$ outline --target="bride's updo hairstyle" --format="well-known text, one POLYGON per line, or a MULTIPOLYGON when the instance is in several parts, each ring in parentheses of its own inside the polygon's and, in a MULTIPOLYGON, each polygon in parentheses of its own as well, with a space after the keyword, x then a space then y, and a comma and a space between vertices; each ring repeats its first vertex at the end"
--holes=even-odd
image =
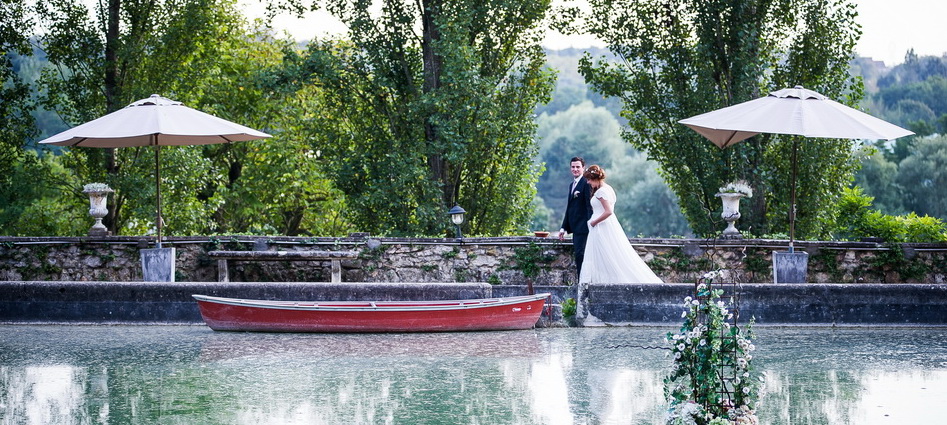
POLYGON ((590 181, 595 181, 604 180, 606 176, 604 169, 597 165, 591 165, 585 170, 583 177, 590 181))

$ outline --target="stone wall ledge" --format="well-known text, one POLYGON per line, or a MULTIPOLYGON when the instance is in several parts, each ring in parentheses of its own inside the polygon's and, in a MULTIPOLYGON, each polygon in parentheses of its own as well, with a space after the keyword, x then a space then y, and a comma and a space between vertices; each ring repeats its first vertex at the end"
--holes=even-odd
MULTIPOLYGON (((745 323, 753 317, 758 325, 779 326, 796 325, 819 326, 947 326, 947 285, 926 284, 799 284, 721 284, 714 287, 725 290, 722 299, 729 303, 732 295, 739 314, 740 323, 745 323)), ((685 296, 694 296, 695 284, 625 284, 593 285, 588 288, 589 313, 606 324, 617 326, 632 324, 664 325, 680 321, 685 296)))
MULTIPOLYGON (((543 238, 532 236, 438 238, 380 237, 362 235, 346 237, 309 237, 229 235, 224 236, 162 237, 163 247, 173 247, 182 245, 220 243, 241 243, 245 244, 264 243, 275 246, 288 245, 294 246, 312 245, 364 244, 371 240, 387 245, 515 245, 533 243, 543 245, 556 245, 571 244, 569 237, 562 241, 553 236, 543 238)), ((740 247, 744 246, 780 249, 788 249, 790 241, 777 239, 736 239, 676 238, 628 238, 634 246, 673 247, 684 246, 715 247, 740 247)), ((100 244, 133 245, 145 248, 153 248, 155 244, 155 237, 131 236, 88 237, 20 237, 0 236, 0 245, 12 246, 16 245, 59 244, 100 244)), ((889 249, 885 242, 841 241, 803 241, 795 240, 794 245, 797 250, 804 251, 820 248, 839 249, 889 249)), ((923 250, 947 252, 947 243, 903 243, 898 245, 923 250)))
POLYGON ((350 301, 355 300, 438 300, 487 298, 491 296, 491 285, 484 283, 464 283, 444 284, 422 283, 378 283, 372 282, 354 283, 264 282, 223 283, 211 282, 97 282, 43 281, 20 282, 0 281, 0 323, 184 323, 203 323, 193 294, 245 299, 350 301))
MULTIPOLYGON (((218 250, 250 252, 261 251, 354 251, 358 257, 342 260, 340 274, 342 282, 487 282, 500 285, 575 285, 576 279, 570 239, 544 238, 525 236, 478 238, 403 238, 373 237, 360 234, 342 238, 324 237, 249 236, 239 235, 207 237, 166 237, 161 245, 176 250, 175 280, 189 282, 211 282, 219 280, 218 262, 208 254, 218 250)), ((143 281, 140 250, 154 247, 155 237, 0 237, 0 281, 143 281)), ((815 283, 947 283, 947 243, 888 244, 871 242, 823 241, 795 241, 795 250, 809 254, 807 281, 815 283)), ((743 240, 642 238, 630 238, 631 242, 641 256, 665 282, 693 282, 708 271, 720 269, 732 270, 732 280, 743 282, 773 282, 772 253, 788 251, 788 240, 747 239, 743 240)), ((229 263, 229 280, 236 282, 326 282, 333 278, 330 261, 283 261, 261 262, 235 260, 229 263)))
MULTIPOLYGON (((337 284, 293 282, 246 282, 242 283, 188 282, 159 283, 151 282, 20 282, 0 281, 0 324, 202 324, 197 305, 190 295, 199 294, 239 298, 294 300, 400 300, 464 299, 524 295, 526 286, 506 285, 498 286, 481 283, 389 283, 357 282, 337 284)), ((753 317, 759 326, 928 326, 947 327, 947 285, 917 284, 763 284, 718 285, 725 291, 724 300, 735 295, 741 323, 746 323, 753 317)), ((607 326, 645 325, 650 326, 675 326, 680 324, 684 298, 693 294, 694 284, 613 284, 589 286, 589 312, 607 326)), ((546 320, 545 325, 563 325, 560 304, 563 299, 574 297, 573 288, 558 286, 537 286, 535 292, 551 292, 552 321, 546 320)))

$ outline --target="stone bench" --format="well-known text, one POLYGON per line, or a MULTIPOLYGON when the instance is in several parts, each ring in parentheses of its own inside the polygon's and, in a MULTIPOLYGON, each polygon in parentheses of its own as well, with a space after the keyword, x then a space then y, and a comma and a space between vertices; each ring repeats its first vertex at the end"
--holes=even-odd
POLYGON ((229 282, 228 260, 257 261, 330 261, 331 267, 331 283, 341 283, 341 260, 357 258, 359 253, 355 251, 210 251, 207 256, 218 259, 218 282, 229 282))

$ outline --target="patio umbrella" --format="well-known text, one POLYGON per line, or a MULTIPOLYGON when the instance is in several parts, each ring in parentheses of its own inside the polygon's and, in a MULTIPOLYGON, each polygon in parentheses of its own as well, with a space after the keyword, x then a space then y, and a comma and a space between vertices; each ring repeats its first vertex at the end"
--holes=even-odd
POLYGON ((270 135, 185 106, 181 103, 157 95, 153 95, 148 98, 133 102, 124 108, 60 133, 41 141, 40 144, 105 148, 155 146, 156 207, 157 215, 157 247, 161 246, 160 158, 160 146, 201 145, 253 140, 271 137, 270 135))
MULTIPOLYGON (((889 140, 913 134, 912 132, 832 100, 814 91, 797 86, 793 88, 774 91, 767 96, 678 121, 699 133, 722 149, 760 133, 783 134, 814 138, 889 140)), ((795 199, 798 138, 793 138, 790 227, 790 251, 793 251, 795 208, 795 199)))

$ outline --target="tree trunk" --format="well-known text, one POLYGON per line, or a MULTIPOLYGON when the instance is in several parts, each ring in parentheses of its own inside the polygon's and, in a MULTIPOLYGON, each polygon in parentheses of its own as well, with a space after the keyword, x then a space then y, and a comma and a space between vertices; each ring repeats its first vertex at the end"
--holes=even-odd
MULTIPOLYGON (((104 90, 106 101, 106 114, 119 110, 120 89, 118 85, 118 61, 117 54, 119 42, 119 29, 121 0, 108 0, 108 17, 106 33, 104 77, 104 90)), ((118 235, 116 223, 120 205, 116 201, 117 197, 113 196, 111 200, 112 205, 108 209, 108 215, 103 219, 103 223, 113 235, 118 235)), ((118 175, 118 170, 114 148, 105 148, 106 173, 111 177, 118 175)))
MULTIPOLYGON (((436 24, 435 20, 442 9, 442 0, 424 0, 422 4, 422 26, 423 36, 421 45, 423 58, 423 83, 422 90, 424 94, 433 92, 440 88, 443 63, 443 57, 436 52, 435 45, 440 39, 440 31, 436 24)), ((443 149, 437 129, 428 115, 425 117, 424 126, 426 142, 430 148, 428 152, 428 163, 431 179, 441 187, 444 205, 450 205, 456 202, 455 190, 450 178, 450 163, 443 156, 443 149)))

